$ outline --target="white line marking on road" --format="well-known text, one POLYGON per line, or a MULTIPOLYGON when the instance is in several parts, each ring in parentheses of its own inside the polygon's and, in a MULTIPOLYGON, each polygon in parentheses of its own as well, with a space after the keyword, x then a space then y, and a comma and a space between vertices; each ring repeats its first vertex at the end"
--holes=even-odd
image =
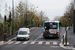
POLYGON ((53 42, 54 45, 57 45, 57 42, 53 42))
POLYGON ((69 45, 69 42, 67 42, 67 45, 69 45))
POLYGON ((39 37, 34 40, 35 41, 41 37, 43 33, 39 36, 39 37))
POLYGON ((49 46, 52 48, 61 48, 58 46, 49 46))
POLYGON ((12 44, 14 42, 12 41, 10 42, 6 44, 12 44))
POLYGON ((27 44, 29 42, 25 42, 22 44, 27 44))
POLYGON ((46 44, 50 44, 50 42, 46 42, 46 44))
MULTIPOLYGON (((68 43, 67 41, 67 45, 69 45, 69 42, 68 43)), ((66 43, 66 42, 64 43, 65 45, 66 43)))
POLYGON ((18 41, 14 44, 18 44, 22 41, 18 41))
POLYGON ((8 41, 8 42, 13 41, 11 40, 18 38, 16 37, 13 38, 8 41))
POLYGON ((29 44, 34 44, 36 42, 32 42, 29 44))
POLYGON ((41 41, 39 42, 38 43, 38 44, 42 44, 44 42, 41 41))

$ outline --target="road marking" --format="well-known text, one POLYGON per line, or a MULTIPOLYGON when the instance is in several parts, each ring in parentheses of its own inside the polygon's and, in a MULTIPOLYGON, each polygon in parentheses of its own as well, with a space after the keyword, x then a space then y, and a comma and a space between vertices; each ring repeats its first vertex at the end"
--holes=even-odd
POLYGON ((14 44, 18 44, 22 41, 19 41, 14 44))
POLYGON ((57 42, 53 42, 54 45, 57 45, 57 42))
POLYGON ((12 41, 10 42, 6 44, 12 44, 14 42, 12 41))
MULTIPOLYGON (((67 45, 69 45, 69 42, 68 43, 67 41, 67 45)), ((64 43, 65 45, 66 43, 66 42, 64 43)))
POLYGON ((38 44, 42 44, 44 42, 41 41, 39 42, 38 43, 38 44))
POLYGON ((22 44, 27 44, 29 42, 25 42, 22 44))
POLYGON ((16 37, 13 38, 8 41, 8 42, 13 41, 11 40, 18 38, 16 37))
POLYGON ((46 44, 50 44, 50 42, 46 42, 46 44))
MULTIPOLYGON (((37 42, 37 44, 42 44, 44 41, 25 41, 21 44, 28 44, 26 43, 30 42, 30 44, 35 44, 37 42)), ((14 42, 16 42, 14 44, 20 44, 22 42, 20 41, 12 41, 7 43, 8 44, 12 44, 14 42)), ((45 41, 45 44, 48 45, 52 43, 50 42, 52 41, 45 41)), ((53 42, 53 45, 57 45, 58 42, 54 42, 53 40, 52 44, 53 42)), ((68 42, 67 44, 69 44, 68 42)))
POLYGON ((29 44, 34 44, 36 42, 32 42, 29 44))
POLYGON ((67 45, 69 45, 69 42, 67 42, 67 45))
POLYGON ((39 37, 34 40, 35 41, 41 37, 43 33, 39 36, 39 37))

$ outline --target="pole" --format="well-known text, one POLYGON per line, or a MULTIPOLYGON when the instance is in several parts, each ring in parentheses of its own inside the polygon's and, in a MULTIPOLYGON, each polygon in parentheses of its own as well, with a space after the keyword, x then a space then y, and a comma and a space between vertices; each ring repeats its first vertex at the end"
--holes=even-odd
POLYGON ((66 44, 64 45, 67 45, 67 25, 66 28, 66 34, 65 38, 66 44))
POLYGON ((27 26, 27 0, 26 1, 26 28, 27 26))
POLYGON ((7 35, 6 30, 6 22, 7 10, 7 2, 5 5, 5 13, 4 20, 5 28, 4 37, 4 41, 6 41, 6 33, 7 35))
POLYGON ((70 19, 69 21, 69 31, 70 29, 70 19))
POLYGON ((75 0, 74 1, 74 12, 73 23, 73 31, 75 34, 75 0))
MULTIPOLYGON (((41 23, 42 21, 42 10, 41 12, 41 23)), ((42 22, 41 25, 42 27, 42 22)))
MULTIPOLYGON (((65 46, 67 46, 67 26, 66 24, 65 30, 66 29, 65 41, 66 42, 65 46)), ((66 23, 67 24, 67 20, 66 21, 65 19, 66 23)))
POLYGON ((12 0, 12 33, 13 35, 14 25, 14 0, 12 0))
POLYGON ((5 14, 4 18, 5 30, 4 37, 4 41, 6 41, 6 16, 5 14))

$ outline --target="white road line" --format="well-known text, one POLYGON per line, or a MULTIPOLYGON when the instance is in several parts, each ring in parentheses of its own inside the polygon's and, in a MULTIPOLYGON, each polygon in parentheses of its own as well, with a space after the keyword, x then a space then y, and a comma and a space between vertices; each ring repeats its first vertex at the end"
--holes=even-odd
POLYGON ((13 38, 8 41, 8 42, 13 41, 11 40, 18 38, 16 37, 13 38))
POLYGON ((12 44, 14 42, 12 41, 10 42, 6 44, 12 44))
POLYGON ((54 45, 57 45, 57 42, 53 42, 54 45))
MULTIPOLYGON (((68 43, 67 41, 67 45, 69 45, 69 42, 68 43)), ((64 43, 65 45, 66 43, 66 42, 64 43)))
POLYGON ((27 44, 29 42, 24 42, 21 44, 27 44))
POLYGON ((36 42, 32 42, 29 44, 34 44, 36 42))
POLYGON ((18 44, 22 41, 18 41, 14 44, 18 44))
POLYGON ((41 37, 43 33, 39 36, 39 37, 34 40, 35 41, 41 37))
POLYGON ((50 42, 46 42, 45 44, 50 44, 50 42))
POLYGON ((41 41, 39 42, 38 43, 38 44, 42 44, 44 42, 41 41))
POLYGON ((67 45, 69 45, 69 42, 67 42, 67 45))

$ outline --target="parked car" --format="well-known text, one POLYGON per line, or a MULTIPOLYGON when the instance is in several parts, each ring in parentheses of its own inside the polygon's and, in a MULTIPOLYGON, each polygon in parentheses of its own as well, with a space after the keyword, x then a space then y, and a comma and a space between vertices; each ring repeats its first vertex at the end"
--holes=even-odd
POLYGON ((30 35, 30 31, 29 28, 19 28, 17 35, 17 41, 20 40, 29 40, 30 35))

